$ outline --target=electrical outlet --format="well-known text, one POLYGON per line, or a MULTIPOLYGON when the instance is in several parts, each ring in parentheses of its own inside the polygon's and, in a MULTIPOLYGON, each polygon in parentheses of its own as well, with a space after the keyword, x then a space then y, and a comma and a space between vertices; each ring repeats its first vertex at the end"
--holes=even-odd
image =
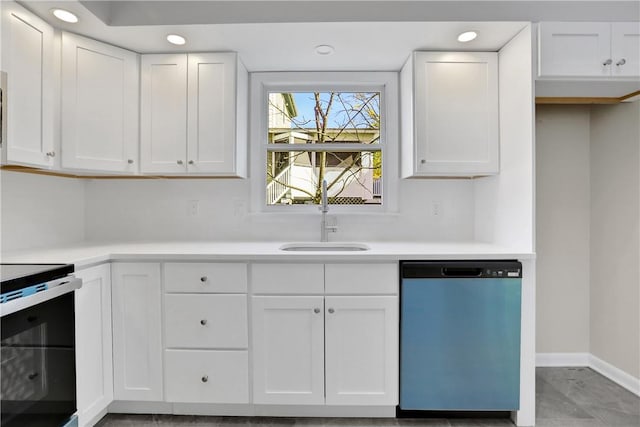
POLYGON ((432 201, 432 214, 434 217, 438 217, 442 216, 442 203, 439 201, 432 201))
POLYGON ((199 214, 199 200, 189 200, 187 206, 187 215, 190 216, 198 216, 199 214))
POLYGON ((239 217, 244 215, 245 211, 245 200, 241 198, 234 198, 232 202, 233 202, 233 214, 235 217, 239 217))

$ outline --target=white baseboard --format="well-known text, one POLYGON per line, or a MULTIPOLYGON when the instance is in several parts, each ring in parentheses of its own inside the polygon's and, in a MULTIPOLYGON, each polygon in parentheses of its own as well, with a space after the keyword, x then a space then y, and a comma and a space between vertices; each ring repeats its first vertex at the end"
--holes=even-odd
POLYGON ((605 361, 591 354, 590 357, 590 362, 589 366, 594 370, 613 381, 638 396, 640 396, 640 379, 636 378, 605 361))
POLYGON ((589 353, 536 353, 536 367, 588 367, 592 369, 636 395, 640 396, 640 379, 636 378, 629 374, 589 353))
POLYGON ((589 366, 590 357, 590 353, 536 353, 536 367, 585 367, 589 366))

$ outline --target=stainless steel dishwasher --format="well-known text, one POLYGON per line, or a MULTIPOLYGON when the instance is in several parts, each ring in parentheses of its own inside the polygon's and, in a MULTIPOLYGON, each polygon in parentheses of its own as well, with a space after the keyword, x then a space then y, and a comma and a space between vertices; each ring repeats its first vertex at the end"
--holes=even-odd
POLYGON ((409 261, 401 263, 400 376, 400 411, 429 410, 454 411, 510 411, 519 409, 521 288, 522 266, 518 261, 476 261, 426 262, 409 261))

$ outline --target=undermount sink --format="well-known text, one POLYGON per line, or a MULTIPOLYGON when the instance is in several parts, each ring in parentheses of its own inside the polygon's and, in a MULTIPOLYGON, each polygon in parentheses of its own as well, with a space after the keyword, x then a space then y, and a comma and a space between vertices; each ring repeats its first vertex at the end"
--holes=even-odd
POLYGON ((285 251, 306 251, 310 252, 315 251, 366 251, 370 249, 367 245, 359 243, 324 242, 309 242, 307 243, 291 243, 282 245, 279 249, 285 251))

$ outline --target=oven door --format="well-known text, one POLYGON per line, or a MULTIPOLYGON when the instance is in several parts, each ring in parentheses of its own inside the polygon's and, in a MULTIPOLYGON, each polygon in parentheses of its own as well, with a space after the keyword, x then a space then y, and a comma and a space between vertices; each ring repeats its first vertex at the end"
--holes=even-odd
POLYGON ((68 292, 4 316, 1 320, 1 370, 0 374, 1 392, 1 427, 59 427, 76 412, 75 338, 74 313, 74 292, 68 292))

